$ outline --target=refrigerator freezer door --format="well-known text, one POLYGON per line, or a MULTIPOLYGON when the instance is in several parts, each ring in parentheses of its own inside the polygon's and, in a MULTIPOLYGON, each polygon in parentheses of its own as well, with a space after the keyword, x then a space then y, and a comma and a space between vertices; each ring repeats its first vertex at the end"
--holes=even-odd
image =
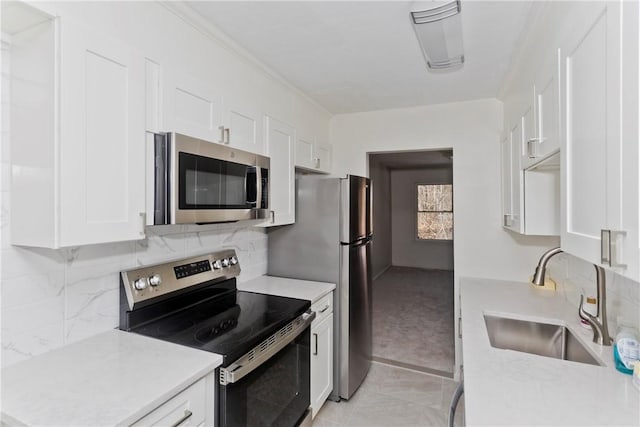
POLYGON ((339 333, 340 337, 340 398, 349 399, 360 385, 366 376, 371 365, 372 353, 372 320, 371 316, 372 300, 370 251, 372 246, 370 240, 359 244, 341 246, 341 252, 343 273, 349 280, 343 280, 340 292, 340 307, 341 321, 339 333))
POLYGON ((372 234, 371 205, 371 181, 367 178, 350 175, 342 181, 341 196, 341 234, 340 238, 342 243, 353 243, 368 237, 372 234))

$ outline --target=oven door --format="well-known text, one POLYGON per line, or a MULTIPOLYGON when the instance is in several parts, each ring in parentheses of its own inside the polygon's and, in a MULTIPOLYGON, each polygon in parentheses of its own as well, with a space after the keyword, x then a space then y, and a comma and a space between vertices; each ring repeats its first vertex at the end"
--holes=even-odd
POLYGON ((310 405, 310 320, 301 332, 256 368, 247 373, 240 372, 245 363, 242 358, 222 370, 218 396, 219 427, 245 427, 270 426, 293 427, 303 422, 310 405), (226 371, 233 370, 237 365, 240 379, 231 382, 223 380, 226 371))
MULTIPOLYGON (((165 223, 175 224, 186 223, 204 223, 234 221, 250 219, 264 219, 268 217, 268 197, 269 159, 265 157, 209 142, 170 132, 167 136, 166 148, 167 154, 163 162, 156 154, 156 174, 161 175, 162 171, 157 164, 162 164, 168 174, 166 179, 167 215, 165 223)), ((156 199, 163 194, 156 191, 156 199)), ((157 178, 156 185, 163 185, 157 178)))

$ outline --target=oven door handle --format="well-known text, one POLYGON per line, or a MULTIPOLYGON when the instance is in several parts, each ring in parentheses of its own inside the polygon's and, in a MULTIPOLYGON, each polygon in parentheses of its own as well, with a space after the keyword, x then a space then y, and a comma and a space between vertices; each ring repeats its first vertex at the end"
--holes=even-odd
POLYGON ((219 381, 221 385, 225 385, 237 382, 257 368, 293 341, 305 330, 309 327, 316 316, 315 312, 308 310, 274 334, 255 347, 247 353, 226 367, 220 368, 219 381))

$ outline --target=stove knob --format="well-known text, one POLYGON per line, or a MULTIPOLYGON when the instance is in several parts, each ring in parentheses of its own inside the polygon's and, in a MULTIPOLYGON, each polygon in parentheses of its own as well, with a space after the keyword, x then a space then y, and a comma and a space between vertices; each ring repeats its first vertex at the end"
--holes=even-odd
POLYGON ((221 264, 220 260, 215 260, 212 264, 212 266, 214 270, 218 270, 218 269, 222 268, 222 264, 221 264))
POLYGON ((230 264, 233 266, 238 264, 238 258, 237 260, 236 256, 231 256, 229 259, 230 264))
POLYGON ((154 287, 155 287, 159 286, 162 282, 161 277, 159 274, 155 274, 151 276, 150 276, 148 280, 150 285, 154 287))
POLYGON ((148 285, 148 281, 147 278, 140 278, 136 280, 133 282, 135 289, 140 291, 146 289, 148 285))
POLYGON ((225 258, 224 257, 221 261, 222 263, 222 267, 229 267, 230 263, 229 265, 229 259, 225 258))

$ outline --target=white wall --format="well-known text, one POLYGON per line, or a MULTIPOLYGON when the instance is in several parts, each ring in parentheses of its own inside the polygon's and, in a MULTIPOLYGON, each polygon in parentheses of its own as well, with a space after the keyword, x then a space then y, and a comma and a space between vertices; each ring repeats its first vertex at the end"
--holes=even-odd
POLYGON ((453 246, 453 241, 440 241, 418 240, 416 236, 417 219, 416 214, 417 204, 416 184, 452 184, 452 168, 423 168, 412 170, 391 170, 391 204, 392 218, 391 223, 393 231, 392 236, 392 262, 394 266, 401 266, 428 269, 453 270, 454 265, 453 246))
MULTIPOLYGON (((247 280, 266 273, 267 259, 267 238, 264 230, 245 223, 198 226, 169 226, 148 228, 146 240, 79 247, 56 250, 15 247, 10 244, 10 171, 11 163, 9 122, 11 101, 9 97, 10 71, 10 45, 2 43, 2 104, 0 193, 2 201, 0 212, 1 249, 0 256, 0 283, 2 367, 118 326, 119 302, 119 286, 118 271, 231 247, 237 251, 242 270, 239 280, 247 280)), ((229 92, 244 95, 274 116, 291 123, 300 123, 302 127, 324 141, 328 140, 328 113, 289 86, 270 76, 252 62, 186 22, 156 2, 42 3, 49 13, 61 14, 63 27, 66 19, 81 21, 87 27, 123 40, 161 65, 168 62, 186 65, 197 78, 219 78, 226 96, 229 92)))
POLYGON ((372 272, 374 279, 382 274, 385 270, 391 266, 392 256, 392 245, 391 238, 392 234, 391 211, 390 201, 391 199, 391 181, 389 169, 379 163, 379 161, 373 160, 370 164, 370 178, 372 179, 373 193, 373 223, 374 239, 372 243, 372 253, 371 257, 372 265, 372 272))
MULTIPOLYGON (((367 153, 374 152, 453 148, 454 214, 454 248, 455 314, 459 309, 459 277, 468 276, 524 281, 531 275, 540 254, 551 247, 560 245, 558 238, 521 236, 505 231, 501 225, 500 186, 500 155, 499 144, 503 121, 501 101, 493 99, 350 114, 334 116, 331 121, 331 139, 334 151, 334 172, 338 174, 350 173, 367 175, 367 153)), ((460 344, 456 341, 456 362, 461 361, 460 344)))

